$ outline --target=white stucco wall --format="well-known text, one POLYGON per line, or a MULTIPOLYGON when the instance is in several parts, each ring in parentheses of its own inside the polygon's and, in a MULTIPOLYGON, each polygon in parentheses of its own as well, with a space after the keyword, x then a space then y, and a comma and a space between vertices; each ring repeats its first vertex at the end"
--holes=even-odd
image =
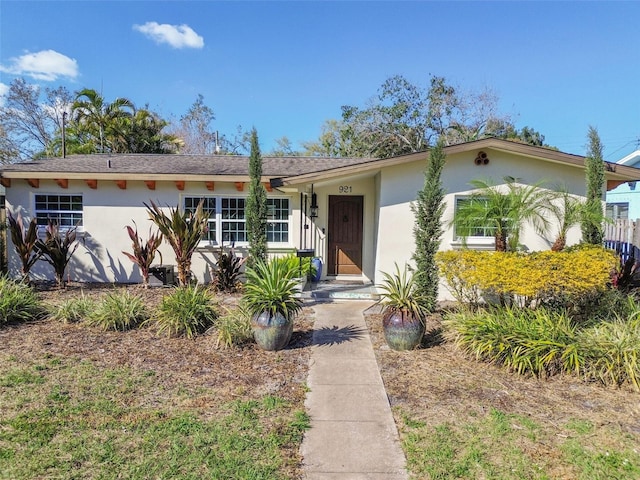
MULTIPOLYGON (((122 251, 132 252, 131 242, 124 226, 137 224, 139 234, 144 241, 148 238, 149 228, 153 226, 143 203, 151 200, 162 207, 182 205, 184 196, 220 195, 227 197, 247 197, 248 185, 243 192, 238 192, 233 183, 216 182, 214 192, 208 191, 202 182, 187 182, 184 191, 179 191, 173 182, 156 182, 156 190, 149 190, 142 181, 127 181, 127 190, 121 190, 112 181, 99 181, 97 190, 90 189, 83 181, 69 181, 68 189, 63 189, 51 180, 41 180, 39 189, 31 189, 25 181, 14 181, 7 191, 7 208, 14 213, 20 212, 29 220, 35 213, 34 194, 56 194, 60 195, 83 194, 83 226, 79 231, 79 246, 68 267, 68 277, 71 281, 90 282, 109 282, 136 283, 142 281, 138 267, 123 255, 122 251)), ((192 271, 200 282, 208 282, 215 255, 219 250, 218 246, 198 248, 192 259, 192 271)), ((287 195, 275 192, 268 193, 269 197, 288 197, 290 202, 290 221, 289 244, 277 244, 278 252, 296 247, 299 220, 294 213, 300 201, 296 195, 287 195)), ((54 279, 53 268, 41 260, 32 270, 32 277, 36 279, 54 279)), ((9 248, 9 273, 16 277, 20 269, 20 262, 10 243, 9 248)), ((175 257, 170 246, 164 241, 160 249, 164 264, 175 264, 175 257)), ((245 250, 240 246, 237 250, 241 253, 245 250)), ((154 263, 161 263, 158 255, 154 263)))
POLYGON ((363 196, 363 267, 362 279, 367 282, 372 282, 375 274, 376 236, 376 209, 377 205, 376 180, 374 175, 364 177, 335 179, 329 182, 314 184, 314 192, 317 196, 319 209, 318 217, 315 221, 315 245, 316 253, 323 261, 323 278, 326 278, 326 261, 328 253, 327 236, 329 201, 329 196, 333 195, 348 196, 363 196))
MULTIPOLYGON (((477 151, 448 156, 442 176, 442 180, 445 191, 445 210, 443 216, 444 233, 441 240, 440 250, 460 248, 461 244, 454 236, 454 231, 450 224, 453 218, 456 196, 468 196, 473 190, 469 182, 475 178, 501 184, 506 175, 518 178, 518 183, 530 185, 542 180, 549 187, 564 186, 571 194, 584 195, 585 185, 584 170, 570 166, 550 163, 491 150, 485 150, 489 157, 489 164, 479 166, 474 163, 477 151)), ((417 192, 423 187, 425 162, 421 160, 408 164, 384 168, 380 173, 380 205, 377 246, 375 283, 382 281, 381 271, 392 272, 396 262, 401 268, 404 263, 410 263, 415 247, 413 232, 415 219, 411 207, 417 196, 417 192)), ((526 226, 521 233, 520 243, 528 250, 533 251, 549 249, 553 242, 556 226, 552 227, 545 238, 537 234, 532 226, 526 226)), ((469 248, 494 249, 494 241, 489 238, 478 242, 468 239, 469 248)), ((572 228, 567 239, 569 244, 578 243, 581 234, 578 228, 572 228)), ((440 295, 442 301, 451 297, 441 284, 440 295)))

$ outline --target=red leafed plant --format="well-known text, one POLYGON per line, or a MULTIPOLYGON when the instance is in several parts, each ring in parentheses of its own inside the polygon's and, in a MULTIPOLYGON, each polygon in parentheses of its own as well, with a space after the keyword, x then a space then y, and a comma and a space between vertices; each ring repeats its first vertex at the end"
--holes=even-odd
POLYGON ((137 232, 137 225, 133 222, 135 229, 130 226, 126 226, 127 231, 132 243, 133 253, 123 252, 131 261, 139 267, 142 275, 144 288, 148 288, 149 282, 149 271, 155 257, 156 252, 159 254, 162 262, 162 256, 158 249, 163 239, 163 235, 160 232, 152 233, 150 226, 148 241, 144 242, 137 232))
POLYGON ((29 272, 32 267, 40 257, 40 255, 35 248, 38 237, 37 219, 33 217, 26 228, 22 216, 19 212, 15 218, 9 210, 8 217, 9 227, 13 243, 22 263, 22 273, 24 282, 29 280, 29 272))

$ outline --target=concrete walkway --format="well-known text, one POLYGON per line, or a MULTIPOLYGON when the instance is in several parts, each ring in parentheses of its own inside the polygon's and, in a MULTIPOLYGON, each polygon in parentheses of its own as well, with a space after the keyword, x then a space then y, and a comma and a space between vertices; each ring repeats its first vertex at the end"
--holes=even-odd
POLYGON ((371 305, 371 301, 342 300, 328 303, 318 303, 313 306, 316 314, 313 338, 313 348, 308 379, 309 391, 306 398, 306 407, 311 419, 311 428, 307 431, 301 447, 305 475, 308 480, 344 479, 398 480, 407 478, 404 455, 400 447, 398 435, 362 312, 371 305))

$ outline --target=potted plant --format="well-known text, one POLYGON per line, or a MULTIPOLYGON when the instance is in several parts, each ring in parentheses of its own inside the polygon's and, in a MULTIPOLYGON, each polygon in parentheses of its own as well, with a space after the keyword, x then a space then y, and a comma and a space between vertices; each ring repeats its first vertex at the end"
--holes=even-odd
POLYGON ((378 287, 382 290, 379 302, 384 307, 383 314, 383 329, 386 341, 390 348, 397 350, 410 350, 419 345, 425 332, 425 320, 428 312, 424 296, 418 293, 413 275, 409 273, 406 263, 402 273, 396 263, 396 272, 392 275, 383 271, 384 280, 378 287))
POLYGON ((302 309, 302 301, 296 297, 297 289, 297 282, 295 278, 297 271, 285 262, 273 261, 267 263, 260 261, 251 268, 247 268, 246 272, 247 282, 244 289, 243 298, 252 318, 252 327, 256 343, 263 349, 273 351, 282 349, 289 343, 293 330, 293 317, 302 309))

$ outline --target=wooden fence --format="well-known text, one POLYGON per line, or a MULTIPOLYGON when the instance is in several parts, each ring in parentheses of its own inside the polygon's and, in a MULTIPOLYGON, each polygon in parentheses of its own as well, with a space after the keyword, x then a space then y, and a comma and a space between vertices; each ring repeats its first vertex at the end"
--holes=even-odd
POLYGON ((620 219, 612 223, 606 223, 604 231, 604 243, 606 247, 614 250, 620 255, 623 262, 627 261, 632 256, 636 261, 640 260, 640 219, 634 220, 624 220, 620 219))
POLYGON ((615 223, 606 223, 605 226, 604 237, 605 241, 620 242, 628 243, 640 247, 640 219, 636 220, 616 220, 615 223))

